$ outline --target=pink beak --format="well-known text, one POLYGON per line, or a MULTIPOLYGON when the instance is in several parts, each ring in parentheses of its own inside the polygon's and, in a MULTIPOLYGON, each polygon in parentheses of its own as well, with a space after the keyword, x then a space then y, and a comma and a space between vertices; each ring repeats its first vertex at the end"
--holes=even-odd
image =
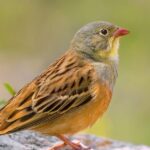
POLYGON ((130 32, 126 29, 122 28, 118 28, 114 33, 114 36, 117 37, 123 36, 128 34, 130 32))

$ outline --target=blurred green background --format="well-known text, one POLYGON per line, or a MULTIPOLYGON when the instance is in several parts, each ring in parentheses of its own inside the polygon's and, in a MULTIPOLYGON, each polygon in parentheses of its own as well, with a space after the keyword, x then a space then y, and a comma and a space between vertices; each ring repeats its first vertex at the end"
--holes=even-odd
POLYGON ((106 20, 127 28, 131 31, 131 34, 121 40, 120 56, 119 75, 111 104, 108 111, 100 121, 90 129, 84 131, 103 136, 110 137, 116 139, 137 143, 150 144, 150 40, 150 0, 127 0, 123 1, 119 0, 114 1, 108 0, 12 0, 1 0, 0 3, 0 97, 7 100, 10 96, 3 86, 3 82, 8 82, 17 90, 36 76, 52 62, 65 52, 75 32, 83 25, 92 21, 101 20, 106 20))

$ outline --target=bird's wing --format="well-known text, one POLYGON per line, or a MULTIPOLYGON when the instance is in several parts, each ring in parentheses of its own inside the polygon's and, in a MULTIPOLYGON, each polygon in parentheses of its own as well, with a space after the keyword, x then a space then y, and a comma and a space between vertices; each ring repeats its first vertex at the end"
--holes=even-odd
POLYGON ((0 134, 9 133, 28 128, 31 128, 43 123, 48 120, 51 120, 60 116, 65 113, 83 105, 91 100, 93 95, 91 95, 90 88, 91 82, 93 82, 92 75, 94 72, 93 67, 87 63, 83 61, 78 57, 73 54, 68 53, 49 67, 47 71, 46 71, 34 80, 28 85, 19 92, 0 112, 0 134))

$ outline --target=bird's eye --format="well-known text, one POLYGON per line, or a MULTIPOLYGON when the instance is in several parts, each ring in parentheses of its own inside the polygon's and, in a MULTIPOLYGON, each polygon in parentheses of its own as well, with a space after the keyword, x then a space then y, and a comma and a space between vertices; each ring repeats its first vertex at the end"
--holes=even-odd
POLYGON ((106 29, 101 29, 100 32, 101 35, 106 36, 108 34, 108 30, 106 29))

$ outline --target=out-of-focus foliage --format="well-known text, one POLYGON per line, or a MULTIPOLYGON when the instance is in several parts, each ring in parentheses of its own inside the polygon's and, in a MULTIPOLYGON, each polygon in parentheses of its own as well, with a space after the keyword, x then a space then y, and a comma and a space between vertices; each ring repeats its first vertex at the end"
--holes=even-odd
POLYGON ((55 59, 65 52, 74 33, 83 25, 89 22, 97 20, 106 20, 127 28, 131 31, 131 34, 121 40, 120 56, 119 75, 111 103, 109 109, 102 120, 98 121, 96 125, 91 129, 88 130, 88 132, 96 134, 138 143, 150 144, 150 97, 149 93, 150 85, 150 41, 149 43, 150 35, 150 21, 149 17, 150 11, 150 0, 127 0, 123 1, 119 0, 114 1, 108 0, 38 0, 1 0, 0 3, 0 92, 1 96, 0 97, 9 98, 7 91, 4 90, 3 83, 6 82, 10 83, 18 90, 26 83, 32 79, 50 64, 55 59))
POLYGON ((14 96, 16 93, 12 86, 8 83, 5 83, 4 85, 6 89, 9 93, 10 95, 14 96))

